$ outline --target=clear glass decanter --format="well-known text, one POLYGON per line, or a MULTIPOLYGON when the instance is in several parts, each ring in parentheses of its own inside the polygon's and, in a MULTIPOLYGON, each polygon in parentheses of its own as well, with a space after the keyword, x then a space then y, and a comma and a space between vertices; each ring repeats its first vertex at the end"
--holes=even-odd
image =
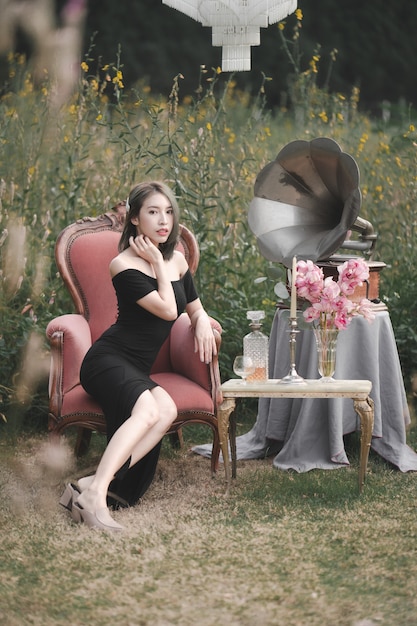
POLYGON ((265 317, 264 311, 247 311, 247 317, 250 321, 251 332, 244 337, 243 342, 243 350, 244 356, 249 356, 252 360, 255 367, 255 372, 248 376, 247 381, 265 381, 268 377, 268 359, 269 341, 267 336, 261 332, 262 321, 265 317))

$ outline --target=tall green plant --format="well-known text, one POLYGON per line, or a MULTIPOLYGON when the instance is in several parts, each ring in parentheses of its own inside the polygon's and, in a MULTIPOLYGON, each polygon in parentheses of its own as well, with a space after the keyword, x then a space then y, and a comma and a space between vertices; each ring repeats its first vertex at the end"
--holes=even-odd
POLYGON ((378 233, 377 257, 388 265, 381 275, 381 296, 388 306, 394 329, 407 388, 410 388, 411 380, 417 369, 417 285, 415 279, 415 268, 417 264, 417 252, 415 244, 417 233, 417 134, 415 126, 410 119, 405 129, 378 130, 362 139, 364 145, 360 157, 366 180, 363 190, 367 217, 376 225, 378 233))

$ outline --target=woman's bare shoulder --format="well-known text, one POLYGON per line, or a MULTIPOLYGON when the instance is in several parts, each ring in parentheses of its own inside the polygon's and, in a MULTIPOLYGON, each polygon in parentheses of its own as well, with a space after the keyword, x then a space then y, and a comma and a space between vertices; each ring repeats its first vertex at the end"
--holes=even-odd
POLYGON ((188 268, 188 264, 184 256, 180 251, 176 250, 175 249, 173 259, 179 272, 180 277, 181 277, 187 272, 188 268))
POLYGON ((123 251, 111 260, 109 267, 111 277, 113 277, 120 272, 125 270, 134 268, 130 254, 126 254, 126 250, 123 251))

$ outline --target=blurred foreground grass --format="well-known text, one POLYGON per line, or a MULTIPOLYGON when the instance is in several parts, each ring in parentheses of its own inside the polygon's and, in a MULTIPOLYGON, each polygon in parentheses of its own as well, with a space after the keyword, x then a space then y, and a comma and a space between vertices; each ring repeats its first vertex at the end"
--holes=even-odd
MULTIPOLYGON (((44 436, 22 438, 16 448, 0 443, 0 513, 2 557, 0 561, 0 623, 10 626, 75 624, 104 626, 116 623, 147 626, 190 625, 212 626, 222 621, 234 626, 302 626, 359 625, 410 626, 415 624, 417 560, 416 491, 414 474, 401 474, 371 452, 366 485, 360 498, 357 489, 359 435, 353 434, 345 441, 352 467, 331 471, 313 471, 304 475, 273 469, 271 459, 238 462, 238 477, 228 498, 224 497, 223 467, 215 479, 211 479, 208 460, 188 451, 190 445, 208 440, 204 428, 189 429, 185 432, 187 445, 183 450, 174 451, 166 439, 154 483, 138 507, 115 513, 115 518, 127 528, 121 536, 110 536, 71 522, 68 514, 57 505, 65 480, 95 466, 104 442, 102 437, 95 437, 89 455, 75 465, 66 442, 58 452, 49 449, 44 436)), ((249 429, 253 415, 246 415, 240 429, 249 429)), ((409 433, 410 443, 416 442, 416 426, 409 433)))

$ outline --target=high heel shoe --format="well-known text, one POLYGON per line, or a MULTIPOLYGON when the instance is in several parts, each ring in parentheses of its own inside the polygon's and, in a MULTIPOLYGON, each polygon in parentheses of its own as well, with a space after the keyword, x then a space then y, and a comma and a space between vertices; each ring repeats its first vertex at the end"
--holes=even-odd
MULTIPOLYGON (((71 512, 73 503, 76 498, 82 493, 82 489, 78 484, 72 483, 68 483, 59 501, 59 504, 71 512)), ((121 508, 129 508, 129 503, 125 500, 116 494, 108 490, 107 499, 107 503, 108 507, 114 510, 117 510, 121 508)))
POLYGON ((68 483, 63 494, 62 495, 60 501, 59 499, 59 504, 68 510, 72 512, 73 501, 79 496, 81 492, 77 486, 73 483, 68 483))
POLYGON ((119 532, 124 530, 124 527, 118 524, 112 518, 107 508, 103 508, 96 511, 90 511, 82 506, 78 501, 74 501, 72 507, 72 516, 75 522, 79 522, 83 521, 89 528, 94 528, 111 532, 119 532))

